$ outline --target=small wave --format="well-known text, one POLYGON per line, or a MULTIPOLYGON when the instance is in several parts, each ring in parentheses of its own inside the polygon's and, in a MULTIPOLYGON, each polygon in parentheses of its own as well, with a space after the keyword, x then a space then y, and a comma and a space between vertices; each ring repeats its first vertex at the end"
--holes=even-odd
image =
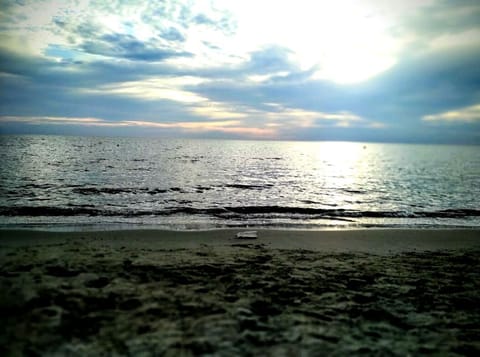
POLYGON ((22 206, 18 207, 0 207, 0 215, 5 216, 74 216, 81 215, 96 216, 103 215, 104 211, 96 209, 83 207, 77 207, 65 208, 42 206, 22 206))
POLYGON ((84 195, 89 195, 108 194, 112 194, 133 193, 135 192, 139 189, 129 188, 109 188, 105 187, 101 188, 89 187, 81 187, 77 188, 74 188, 72 191, 79 194, 84 195))
MULTIPOLYGON (((164 193, 168 191, 167 189, 161 189, 157 188, 153 189, 147 188, 119 188, 103 187, 99 188, 93 187, 74 187, 72 191, 75 193, 83 195, 90 195, 109 194, 113 195, 118 194, 123 194, 127 193, 131 194, 142 193, 146 193, 152 195, 164 193)), ((171 191, 177 191, 184 192, 179 188, 173 187, 175 188, 168 189, 171 191)))
POLYGON ((183 156, 178 156, 171 158, 174 160, 184 163, 195 163, 205 158, 204 156, 193 156, 185 155, 183 156))
MULTIPOLYGON (((360 211, 340 209, 326 209, 299 207, 269 206, 246 206, 230 207, 198 208, 186 206, 182 207, 170 207, 154 210, 113 209, 109 210, 96 208, 91 205, 85 205, 75 206, 71 205, 66 207, 32 206, 0 207, 0 215, 5 216, 113 216, 126 217, 149 216, 193 215, 207 215, 225 219, 246 219, 260 215, 263 219, 283 217, 304 219, 316 219, 321 218, 332 219, 373 218, 457 218, 480 217, 480 210, 472 209, 451 209, 436 211, 415 212, 395 211, 360 211)), ((185 200, 181 202, 174 201, 178 204, 192 204, 185 200)))
POLYGON ((350 189, 343 189, 341 190, 347 193, 354 194, 363 194, 367 193, 365 191, 350 189))
POLYGON ((91 164, 97 164, 108 160, 105 158, 98 158, 93 160, 92 160, 88 163, 91 164))
POLYGON ((320 204, 320 202, 318 202, 310 200, 300 200, 298 201, 306 204, 320 204))
MULTIPOLYGON (((66 188, 71 190, 73 193, 85 196, 106 195, 133 194, 147 194, 154 195, 169 192, 187 193, 191 189, 199 193, 219 188, 230 188, 240 190, 261 190, 273 188, 274 184, 233 184, 224 184, 209 186, 202 186, 200 185, 189 188, 176 187, 164 188, 132 187, 105 187, 85 186, 72 184, 68 185, 35 184, 26 184, 18 187, 18 191, 10 190, 9 194, 17 194, 27 195, 22 191, 27 190, 35 190, 62 189, 66 188)), ((141 168, 135 168, 129 170, 143 170, 148 171, 151 169, 141 168)))
POLYGON ((18 189, 48 189, 53 188, 56 186, 49 184, 26 184, 18 187, 20 188, 18 189))
POLYGON ((0 207, 0 216, 32 216, 36 217, 47 216, 112 216, 127 217, 150 216, 168 216, 177 214, 188 215, 218 215, 226 212, 223 208, 210 208, 202 209, 189 207, 173 208, 169 208, 161 210, 130 210, 126 209, 118 210, 107 210, 94 208, 90 205, 74 206, 70 205, 69 207, 34 206, 0 207))
POLYGON ((262 214, 263 215, 276 214, 291 215, 318 216, 346 218, 456 218, 475 217, 480 216, 480 210, 472 209, 451 209, 435 211, 405 212, 407 211, 361 211, 341 209, 327 209, 319 208, 297 207, 275 206, 241 206, 237 207, 224 207, 227 211, 239 214, 250 215, 262 214))
POLYGON ((213 189, 215 187, 207 186, 209 187, 205 186, 195 186, 194 188, 197 193, 203 193, 205 191, 209 191, 213 189))
POLYGON ((421 217, 432 218, 458 218, 471 217, 480 216, 480 210, 472 209, 448 209, 444 210, 430 212, 415 212, 415 214, 421 217))
POLYGON ((225 187, 248 190, 260 190, 269 188, 273 186, 272 184, 257 185, 249 184, 227 184, 223 186, 225 187))
POLYGON ((149 168, 148 168, 131 168, 126 170, 131 171, 142 171, 149 172, 153 170, 149 168))
POLYGON ((145 190, 145 192, 151 195, 166 193, 167 191, 166 189, 162 189, 156 188, 158 189, 149 189, 145 190))

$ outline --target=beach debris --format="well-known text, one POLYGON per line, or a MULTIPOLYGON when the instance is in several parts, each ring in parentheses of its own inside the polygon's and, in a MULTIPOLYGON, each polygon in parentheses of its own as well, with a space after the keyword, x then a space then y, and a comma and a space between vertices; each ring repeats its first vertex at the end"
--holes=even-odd
POLYGON ((257 231, 242 231, 244 232, 239 232, 236 234, 236 238, 239 239, 257 239, 257 231))

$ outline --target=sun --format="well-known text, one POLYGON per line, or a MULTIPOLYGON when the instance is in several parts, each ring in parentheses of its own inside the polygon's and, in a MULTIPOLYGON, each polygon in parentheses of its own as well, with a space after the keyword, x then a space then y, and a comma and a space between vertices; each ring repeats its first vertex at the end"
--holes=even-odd
POLYGON ((293 60, 303 69, 314 69, 314 78, 346 84, 364 81, 386 70, 395 64, 396 52, 399 46, 389 32, 389 23, 375 8, 365 2, 348 0, 328 1, 292 0, 280 1, 250 1, 246 1, 229 3, 232 15, 236 17, 238 25, 238 42, 239 48, 272 44, 283 46, 291 50, 293 60))

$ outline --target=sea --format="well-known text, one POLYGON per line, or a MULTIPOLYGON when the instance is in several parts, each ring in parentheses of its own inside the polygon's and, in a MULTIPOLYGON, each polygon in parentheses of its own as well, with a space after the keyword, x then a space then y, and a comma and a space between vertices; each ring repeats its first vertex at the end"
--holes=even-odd
POLYGON ((148 229, 153 228, 176 230, 204 230, 224 228, 335 229, 372 228, 480 228, 480 146, 465 146, 327 142, 253 141, 149 138, 0 135, 0 229, 27 228, 54 230, 148 229))

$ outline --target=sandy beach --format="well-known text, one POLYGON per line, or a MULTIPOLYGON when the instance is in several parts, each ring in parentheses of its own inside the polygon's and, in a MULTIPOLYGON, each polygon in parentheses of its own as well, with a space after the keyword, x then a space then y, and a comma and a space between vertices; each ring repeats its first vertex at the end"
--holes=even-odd
POLYGON ((366 229, 360 230, 317 231, 260 230, 256 240, 235 240, 236 230, 217 230, 204 232, 138 231, 110 231, 92 232, 0 231, 0 354, 4 356, 37 355, 154 355, 177 356, 204 355, 269 355, 273 356, 322 355, 480 355, 480 230, 388 230, 366 229))

